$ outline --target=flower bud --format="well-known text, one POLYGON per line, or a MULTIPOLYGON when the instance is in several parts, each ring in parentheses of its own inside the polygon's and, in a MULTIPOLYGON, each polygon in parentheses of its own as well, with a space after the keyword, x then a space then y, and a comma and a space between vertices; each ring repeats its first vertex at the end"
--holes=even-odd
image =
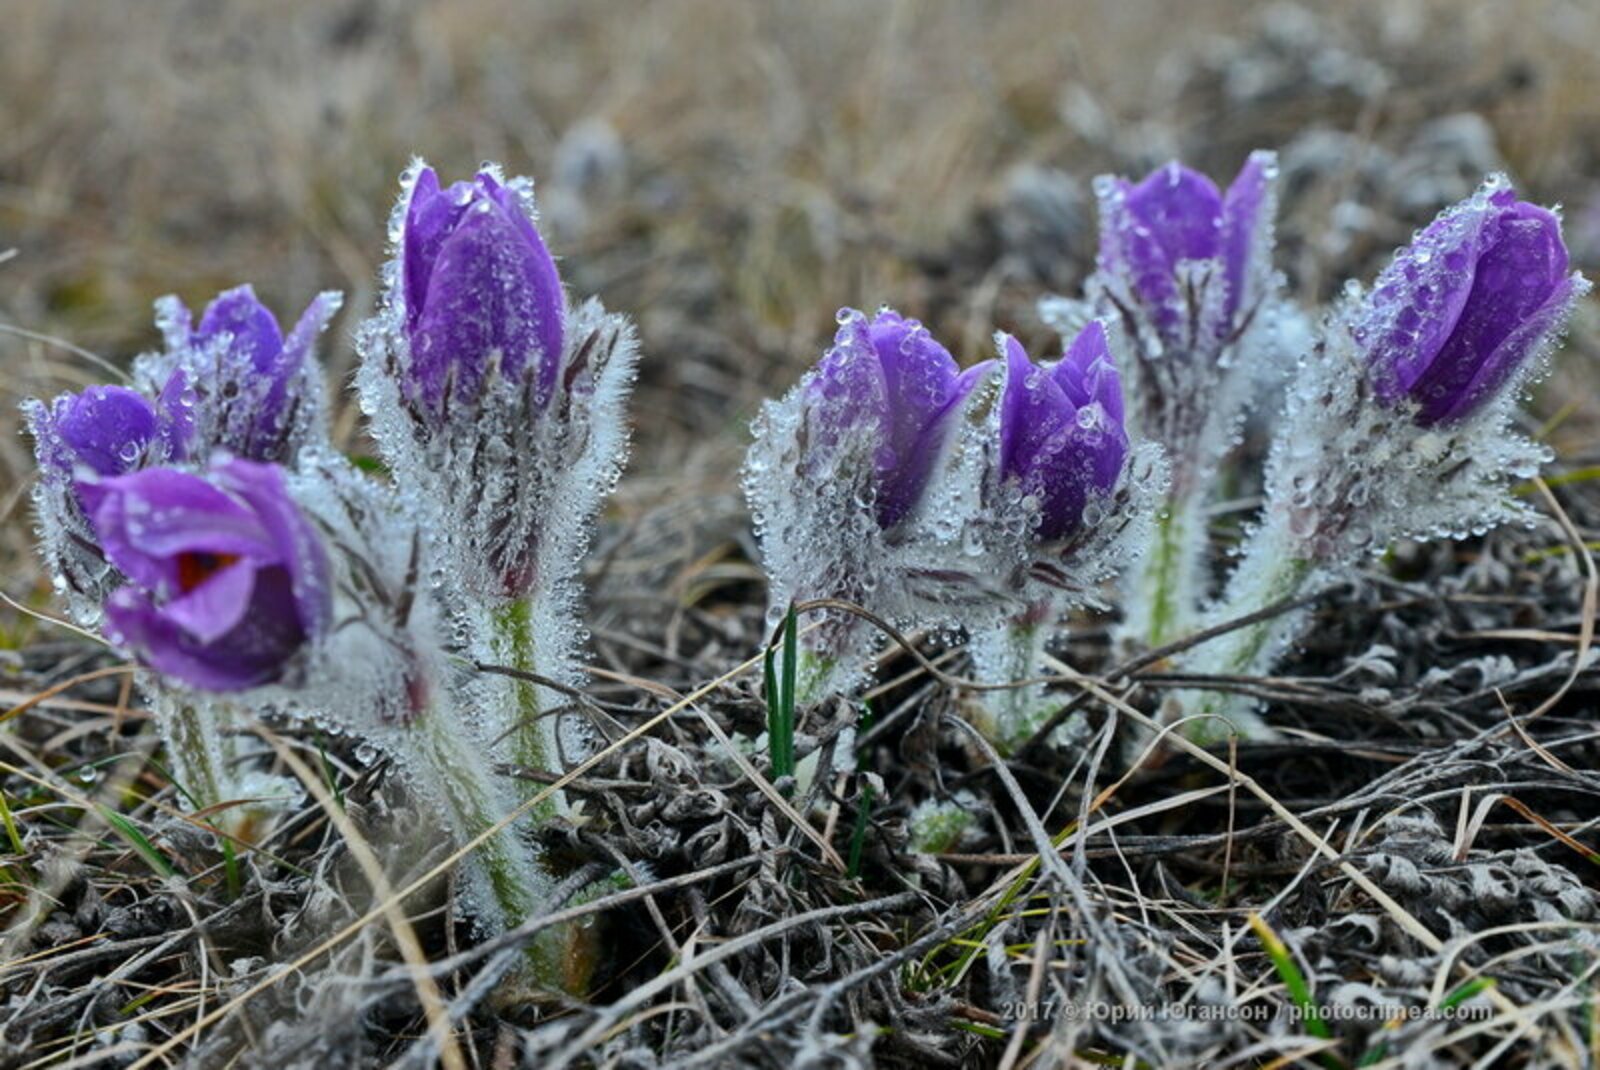
POLYGON ((1039 541, 1050 542, 1069 537, 1082 525, 1085 507, 1091 497, 1109 495, 1120 477, 1129 444, 1123 425, 1123 406, 1120 381, 1112 362, 1103 325, 1094 321, 1079 334, 1060 361, 1048 369, 1035 367, 1016 338, 1005 335, 1006 385, 1001 404, 999 464, 1002 478, 1016 483, 1023 495, 1035 501, 1038 513, 1033 533, 1039 541))
POLYGON ((1569 262, 1558 216, 1550 210, 1518 200, 1513 189, 1496 179, 1476 196, 1442 213, 1380 274, 1370 298, 1353 326, 1352 335, 1365 346, 1376 393, 1386 405, 1414 405, 1416 422, 1425 427, 1460 422, 1497 394, 1564 319, 1582 285, 1581 276, 1568 274, 1569 262))
POLYGON ((438 418, 449 404, 472 404, 486 377, 499 376, 516 383, 527 377, 540 407, 549 402, 563 353, 565 298, 554 260, 533 223, 521 193, 503 184, 489 170, 442 190, 436 173, 430 167, 418 171, 405 215, 402 262, 405 328, 411 351, 406 386, 408 396, 427 413, 438 418))

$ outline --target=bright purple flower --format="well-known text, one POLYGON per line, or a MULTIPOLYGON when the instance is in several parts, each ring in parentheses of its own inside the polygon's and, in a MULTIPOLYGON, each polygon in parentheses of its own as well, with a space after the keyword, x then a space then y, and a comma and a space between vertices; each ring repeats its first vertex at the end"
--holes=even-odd
POLYGON ((415 178, 405 216, 401 255, 405 330, 410 343, 407 394, 436 417, 451 399, 470 403, 493 368, 510 381, 519 382, 531 364, 535 397, 542 406, 551 397, 562 358, 565 324, 565 299, 558 270, 519 193, 486 172, 442 190, 433 168, 423 168, 415 178))
POLYGON ((1111 493, 1117 482, 1130 446, 1124 429, 1121 388, 1102 325, 1096 320, 1081 330, 1061 360, 1049 369, 1034 366, 1016 338, 1005 336, 1006 378, 1000 413, 1000 472, 1002 479, 1019 483, 1022 492, 1037 499, 1039 512, 1035 538, 1048 542, 1070 537, 1079 529, 1091 497, 1111 493))
POLYGON ((1248 314, 1253 303, 1253 262, 1261 253, 1260 230, 1271 223, 1264 209, 1268 203, 1274 166, 1271 153, 1253 153, 1224 195, 1208 177, 1172 161, 1135 184, 1119 177, 1100 181, 1102 224, 1099 264, 1102 271, 1121 280, 1123 288, 1145 311, 1167 344, 1195 344, 1188 334, 1199 312, 1188 305, 1200 295, 1189 292, 1200 281, 1183 278, 1178 267, 1184 262, 1211 266, 1205 285, 1225 285, 1219 329, 1227 334, 1238 329, 1241 310, 1248 314))
POLYGON ((248 283, 219 294, 204 310, 197 328, 188 309, 174 297, 158 302, 158 316, 169 350, 155 365, 161 372, 158 400, 180 439, 192 441, 201 456, 218 447, 248 460, 291 462, 308 425, 320 415, 321 397, 320 371, 309 361, 316 341, 341 303, 338 293, 322 293, 311 302, 286 338, 273 314, 258 299, 248 283))
POLYGON ((835 341, 808 382, 805 393, 814 464, 829 466, 842 443, 865 440, 870 446, 875 477, 875 511, 880 527, 893 528, 911 513, 924 492, 955 410, 985 373, 985 364, 961 373, 951 354, 919 323, 884 308, 870 321, 859 311, 844 309, 835 341))
POLYGON ((1511 187, 1492 188, 1441 213, 1380 275, 1352 333, 1366 348, 1377 396, 1390 406, 1404 400, 1417 405, 1417 422, 1425 427, 1463 420, 1497 392, 1561 322, 1583 284, 1578 274, 1568 274, 1569 263, 1558 216, 1544 208, 1518 200, 1511 187))
POLYGON ((291 497, 279 467, 234 459, 215 464, 204 476, 169 468, 152 468, 78 484, 98 540, 109 560, 129 581, 110 595, 105 607, 109 635, 157 671, 206 691, 236 691, 282 679, 297 655, 326 629, 332 605, 326 554, 318 535, 291 497))

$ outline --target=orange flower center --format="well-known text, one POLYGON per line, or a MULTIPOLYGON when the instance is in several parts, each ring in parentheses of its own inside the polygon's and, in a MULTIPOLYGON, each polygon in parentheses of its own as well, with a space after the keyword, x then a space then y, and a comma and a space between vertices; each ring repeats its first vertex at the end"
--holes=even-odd
POLYGON ((187 551, 179 554, 177 560, 178 582, 180 589, 183 593, 190 593, 217 572, 238 561, 240 556, 234 554, 187 551))

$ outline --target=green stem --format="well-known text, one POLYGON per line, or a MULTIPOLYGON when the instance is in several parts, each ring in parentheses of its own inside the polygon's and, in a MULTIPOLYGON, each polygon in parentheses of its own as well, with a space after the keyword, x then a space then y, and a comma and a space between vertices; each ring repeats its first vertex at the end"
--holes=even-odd
MULTIPOLYGON (((1300 594, 1315 572, 1312 561, 1283 552, 1292 545, 1271 528, 1265 528, 1252 538, 1246 553, 1229 585, 1228 597, 1216 616, 1219 622, 1239 618, 1300 594)), ((1183 668, 1202 675, 1257 676, 1269 673, 1283 649, 1303 624, 1304 611, 1291 610, 1231 631, 1193 650, 1183 668)), ((1208 745, 1228 738, 1228 723, 1246 739, 1272 739, 1274 733, 1254 710, 1255 702, 1247 697, 1220 692, 1196 692, 1183 704, 1185 714, 1216 715, 1189 722, 1183 731, 1191 740, 1208 745)))
POLYGON ((838 660, 815 652, 801 643, 798 647, 794 706, 798 709, 814 704, 830 697, 837 690, 836 671, 838 660))
MULTIPOLYGON (((558 773, 553 759, 555 739, 552 725, 541 709, 540 687, 530 681, 516 681, 515 693, 514 726, 511 737, 511 759, 521 767, 545 773, 558 773)), ((528 673, 538 673, 536 638, 534 634, 531 599, 519 599, 496 611, 494 619, 494 637, 496 656, 507 666, 528 673)), ((542 822, 554 817, 562 808, 560 793, 552 793, 534 811, 535 820, 542 822)), ((518 779, 526 799, 545 789, 538 781, 518 779)))
POLYGON ((1168 497, 1157 519, 1151 550, 1130 565, 1124 584, 1127 621, 1123 631, 1136 637, 1146 648, 1156 649, 1192 631, 1203 600, 1201 577, 1206 542, 1201 494, 1175 493, 1168 497))
MULTIPOLYGON (((971 642, 975 678, 983 684, 1007 684, 1045 675, 1044 652, 1051 633, 1048 608, 1035 606, 1008 622, 974 635, 971 642)), ((1002 754, 1008 754, 1028 740, 1055 713, 1056 705, 1049 700, 1044 684, 1030 684, 1025 686, 978 692, 974 723, 1002 754)))
MULTIPOLYGON (((483 752, 445 711, 431 708, 424 711, 412 729, 422 760, 431 766, 427 779, 449 810, 451 828, 460 843, 470 842, 499 825, 506 815, 504 804, 498 803, 483 752)), ((530 847, 510 824, 479 843, 472 856, 483 874, 502 927, 516 927, 538 911, 543 894, 552 884, 530 847)), ((522 978, 538 988, 582 995, 594 963, 587 929, 574 923, 543 930, 526 946, 526 968, 522 978)))
POLYGON ((180 792, 189 799, 194 809, 201 810, 224 801, 227 782, 225 749, 220 738, 219 725, 212 723, 211 711, 201 709, 193 703, 164 693, 155 702, 158 713, 158 724, 165 741, 169 770, 180 792))

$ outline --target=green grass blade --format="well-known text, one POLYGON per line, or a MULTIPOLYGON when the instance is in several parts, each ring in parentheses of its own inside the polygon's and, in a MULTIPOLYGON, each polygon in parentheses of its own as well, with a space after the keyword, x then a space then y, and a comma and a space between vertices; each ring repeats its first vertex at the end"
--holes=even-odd
POLYGON ((103 818, 111 827, 146 863, 151 869, 163 877, 171 877, 176 875, 176 870, 169 859, 157 848, 126 818, 104 806, 97 805, 97 810, 103 818))
MULTIPOLYGON (((1333 1040, 1332 1033, 1322 1018, 1308 983, 1288 948, 1271 928, 1259 915, 1252 913, 1248 919, 1250 927, 1257 937, 1293 1000, 1299 1008, 1309 1033, 1318 1039, 1333 1040)), ((1335 1068, 1343 1066, 1342 1062, 1329 1053, 1323 1053, 1319 1060, 1326 1066, 1335 1068)))

